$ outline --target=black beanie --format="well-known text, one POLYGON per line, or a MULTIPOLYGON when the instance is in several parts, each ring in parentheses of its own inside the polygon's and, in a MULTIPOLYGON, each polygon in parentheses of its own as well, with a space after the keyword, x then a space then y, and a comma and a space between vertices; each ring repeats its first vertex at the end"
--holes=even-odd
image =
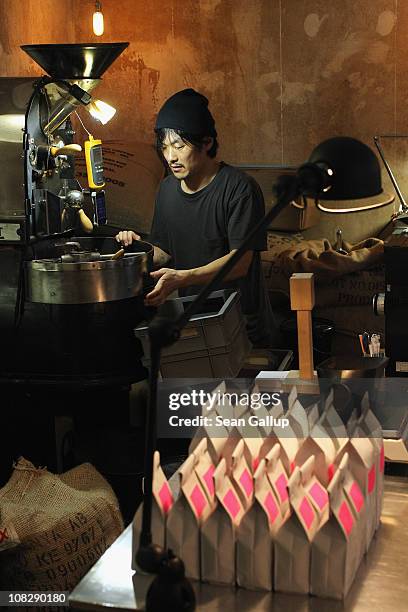
POLYGON ((215 122, 208 108, 208 99, 203 95, 190 88, 176 93, 167 100, 161 108, 157 116, 155 130, 159 130, 163 128, 177 129, 195 135, 209 136, 216 137, 217 133, 215 127, 215 122))

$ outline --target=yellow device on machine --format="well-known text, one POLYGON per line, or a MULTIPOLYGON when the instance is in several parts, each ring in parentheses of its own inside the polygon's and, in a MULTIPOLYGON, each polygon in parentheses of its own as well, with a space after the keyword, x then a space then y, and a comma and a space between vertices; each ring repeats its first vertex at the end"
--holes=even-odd
POLYGON ((105 184, 103 174, 102 140, 94 139, 90 133, 89 136, 89 140, 84 142, 87 173, 89 187, 93 189, 99 189, 103 188, 105 184))

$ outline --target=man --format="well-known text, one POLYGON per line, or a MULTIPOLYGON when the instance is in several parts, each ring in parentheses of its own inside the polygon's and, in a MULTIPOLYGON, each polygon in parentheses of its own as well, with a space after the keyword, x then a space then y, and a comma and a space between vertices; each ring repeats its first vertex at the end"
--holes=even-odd
MULTIPOLYGON (((201 286, 207 283, 231 256, 244 240, 250 230, 264 216, 264 202, 260 188, 252 178, 235 168, 216 159, 218 144, 214 120, 208 108, 208 99, 192 89, 186 89, 175 94, 166 101, 158 113, 155 129, 158 150, 171 172, 160 184, 156 200, 150 240, 154 247, 154 264, 160 268, 150 274, 158 283, 146 297, 146 305, 159 307, 175 289, 182 295, 198 294, 201 286)), ((266 249, 266 234, 262 233, 253 240, 251 247, 228 275, 223 287, 239 288, 241 292, 242 308, 247 320, 248 335, 254 346, 272 346, 276 333, 271 309, 264 285, 259 252, 266 249)), ((116 239, 126 246, 140 237, 131 230, 119 232, 116 239)))

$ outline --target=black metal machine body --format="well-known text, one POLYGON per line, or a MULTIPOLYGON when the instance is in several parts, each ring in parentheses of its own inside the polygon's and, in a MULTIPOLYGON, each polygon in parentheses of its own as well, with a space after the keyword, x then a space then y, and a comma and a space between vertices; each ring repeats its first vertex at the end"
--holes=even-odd
POLYGON ((406 224, 397 220, 393 232, 384 245, 385 275, 385 293, 376 294, 373 301, 374 313, 380 316, 385 315, 385 353, 390 360, 386 371, 387 376, 394 377, 408 376, 408 329, 406 323, 408 308, 408 279, 406 272, 408 265, 408 228, 406 224))

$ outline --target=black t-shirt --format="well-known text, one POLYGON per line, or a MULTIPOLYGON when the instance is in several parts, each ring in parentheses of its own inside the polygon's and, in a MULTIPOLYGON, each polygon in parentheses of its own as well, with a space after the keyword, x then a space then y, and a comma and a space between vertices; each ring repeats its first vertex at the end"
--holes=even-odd
MULTIPOLYGON (((157 196, 150 238, 151 242, 170 255, 172 259, 171 265, 176 269, 188 269, 203 266, 239 247, 249 232, 264 215, 264 202, 261 189, 254 179, 238 169, 226 164, 221 163, 217 174, 208 186, 195 193, 189 195, 182 190, 180 182, 171 174, 161 182, 157 196)), ((254 346, 271 346, 276 335, 272 313, 264 285, 259 251, 267 250, 266 231, 257 234, 251 245, 254 255, 247 276, 224 284, 224 287, 236 287, 240 289, 242 297, 242 307, 247 319, 248 334, 254 346)), ((202 287, 193 286, 179 291, 180 295, 190 295, 198 293, 202 287)))

